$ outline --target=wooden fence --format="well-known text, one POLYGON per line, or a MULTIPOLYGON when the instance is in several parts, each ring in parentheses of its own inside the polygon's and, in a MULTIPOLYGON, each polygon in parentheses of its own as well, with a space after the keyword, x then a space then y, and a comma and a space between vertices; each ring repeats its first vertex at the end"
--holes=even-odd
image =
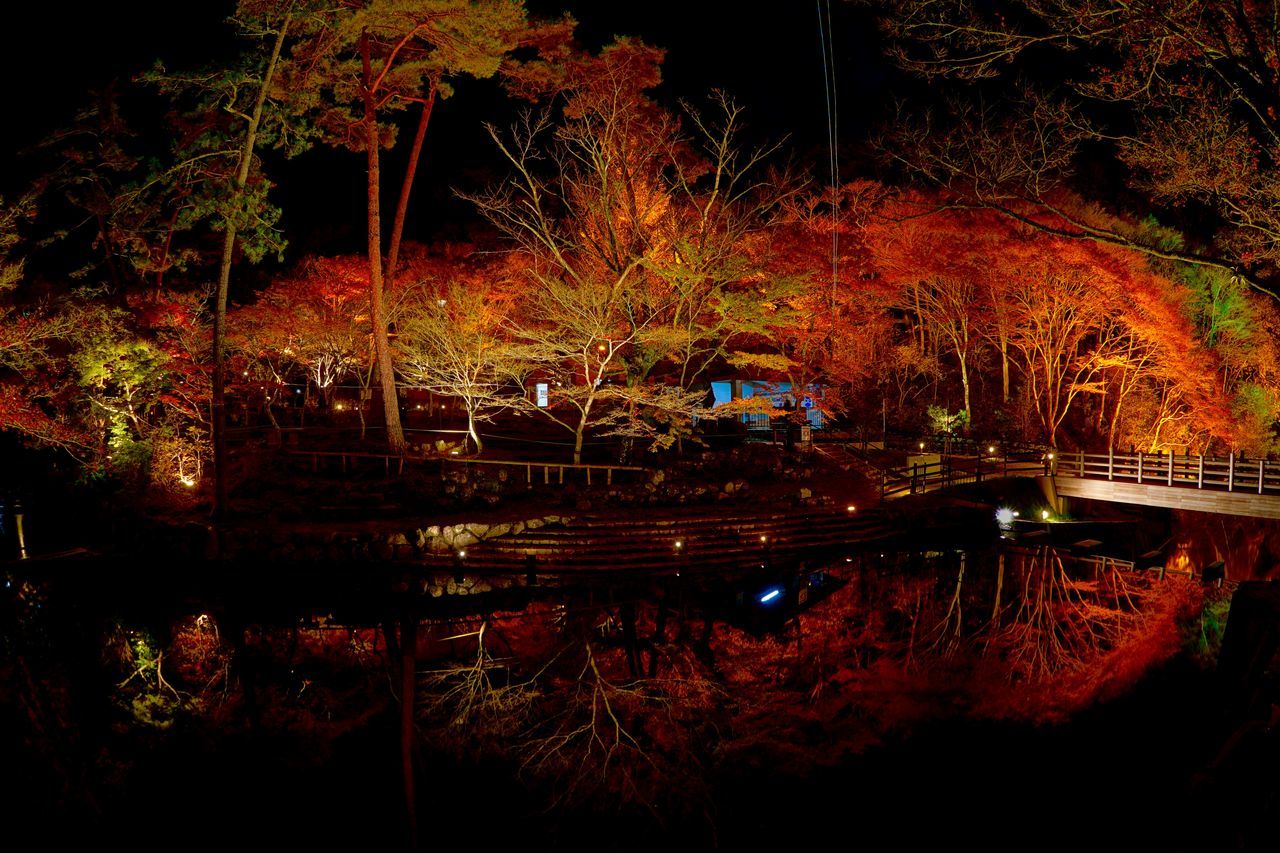
POLYGON ((1118 454, 1113 451, 1103 454, 1070 452, 1057 454, 1049 472, 1055 476, 1218 491, 1263 494, 1280 494, 1280 463, 1263 459, 1245 459, 1234 454, 1222 458, 1169 453, 1152 454, 1146 453, 1118 454))

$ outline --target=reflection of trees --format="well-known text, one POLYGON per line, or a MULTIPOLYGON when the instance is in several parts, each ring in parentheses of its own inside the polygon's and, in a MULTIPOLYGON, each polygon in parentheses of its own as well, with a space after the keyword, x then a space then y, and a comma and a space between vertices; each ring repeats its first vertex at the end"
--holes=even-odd
MULTIPOLYGON (((707 794, 701 777, 697 734, 718 690, 706 677, 675 660, 671 677, 642 679, 630 674, 627 648, 614 646, 599 630, 569 631, 557 651, 532 661, 514 657, 498 659, 490 652, 493 632, 480 629, 447 638, 475 642, 475 656, 448 662, 419 677, 418 718, 430 743, 462 756, 492 755, 514 762, 524 776, 543 784, 556 807, 622 804, 656 813, 699 806, 707 794)), ((570 619, 574 624, 590 625, 592 620, 570 619)))
POLYGON ((965 587, 965 564, 963 560, 946 594, 923 601, 919 618, 932 627, 920 635, 921 643, 908 638, 908 656, 918 651, 930 656, 949 657, 967 648, 980 656, 997 656, 1007 664, 1010 678, 1038 681, 1066 671, 1080 671, 1117 645, 1127 631, 1142 622, 1141 606, 1148 587, 1124 576, 1112 561, 1077 560, 1048 546, 1029 551, 1010 551, 999 556, 996 574, 990 585, 990 608, 970 608, 980 615, 988 611, 990 617, 973 626, 964 623, 966 597, 976 604, 989 593, 987 583, 965 587))

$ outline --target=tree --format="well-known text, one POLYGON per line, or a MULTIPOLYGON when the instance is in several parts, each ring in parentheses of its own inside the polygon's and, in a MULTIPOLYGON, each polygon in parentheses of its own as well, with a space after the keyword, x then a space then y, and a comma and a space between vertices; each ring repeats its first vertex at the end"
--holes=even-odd
POLYGON ((481 282, 452 280, 446 283, 423 283, 403 308, 396 345, 404 375, 411 381, 425 386, 434 393, 458 397, 467 413, 468 433, 478 453, 484 448, 476 426, 477 421, 489 418, 498 411, 517 405, 523 398, 522 382, 526 364, 509 334, 514 305, 511 296, 481 282))
POLYGON ((48 404, 60 394, 58 349, 74 336, 80 327, 79 312, 69 307, 24 303, 19 299, 19 287, 24 277, 25 259, 18 254, 24 239, 19 229, 36 213, 36 194, 28 193, 8 202, 0 198, 0 430, 16 432, 40 443, 77 451, 84 450, 88 441, 84 434, 48 404))
MULTIPOLYGON (((234 156, 234 172, 226 178, 226 188, 218 206, 216 227, 223 232, 217 283, 214 293, 212 419, 214 450, 214 517, 221 518, 226 514, 228 494, 226 432, 227 332, 227 305, 231 275, 238 238, 250 237, 244 247, 250 258, 260 259, 272 241, 267 234, 277 215, 265 203, 265 186, 250 187, 250 176, 256 164, 256 154, 269 97, 273 92, 277 68, 297 13, 307 11, 297 0, 241 0, 237 8, 237 22, 243 34, 263 39, 264 47, 244 55, 235 66, 195 76, 171 76, 159 69, 151 78, 164 90, 176 95, 197 93, 196 114, 226 114, 234 117, 239 123, 234 130, 219 128, 210 140, 215 152, 238 134, 238 151, 234 156)), ((275 128, 274 141, 280 144, 290 137, 275 128)), ((295 142, 292 146, 294 154, 301 147, 295 142)))
POLYGON ((966 202, 988 206, 1076 237, 1134 248, 1164 259, 1180 259, 1266 279, 1280 252, 1280 214, 1274 200, 1280 183, 1280 22, 1270 4, 1216 0, 1193 3, 1114 0, 1043 0, 976 4, 962 0, 911 0, 893 4, 882 18, 901 64, 925 76, 975 80, 1008 78, 1029 67, 1071 67, 1070 89, 1088 110, 1047 89, 1021 87, 1011 119, 986 106, 959 102, 946 124, 917 125, 907 133, 903 159, 935 181, 958 191, 966 202), (1063 205, 1060 190, 1072 177, 1077 153, 1088 142, 1091 155, 1109 149, 1136 174, 1134 185, 1155 205, 1204 205, 1216 212, 1221 226, 1209 251, 1189 251, 1100 223, 1063 205))
MULTIPOLYGON (((505 56, 517 46, 526 19, 520 0, 368 0, 339 11, 334 21, 294 57, 299 66, 315 69, 315 82, 325 95, 317 118, 330 141, 364 153, 367 161, 366 207, 371 320, 389 446, 399 453, 405 445, 400 419, 384 298, 386 274, 382 252, 381 168, 380 149, 392 143, 395 132, 384 123, 387 113, 417 103, 423 106, 419 136, 402 191, 401 210, 405 207, 420 144, 436 98, 451 95, 450 79, 459 75, 488 78, 497 72, 505 56)), ((403 227, 403 213, 397 214, 398 228, 403 227)), ((399 235, 393 240, 398 254, 399 235)))

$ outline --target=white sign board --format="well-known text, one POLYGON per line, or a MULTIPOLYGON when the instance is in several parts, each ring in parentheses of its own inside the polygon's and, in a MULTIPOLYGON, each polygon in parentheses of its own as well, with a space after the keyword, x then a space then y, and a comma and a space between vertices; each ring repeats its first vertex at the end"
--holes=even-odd
POLYGON ((549 394, 548 383, 536 383, 536 406, 544 408, 549 406, 549 394))

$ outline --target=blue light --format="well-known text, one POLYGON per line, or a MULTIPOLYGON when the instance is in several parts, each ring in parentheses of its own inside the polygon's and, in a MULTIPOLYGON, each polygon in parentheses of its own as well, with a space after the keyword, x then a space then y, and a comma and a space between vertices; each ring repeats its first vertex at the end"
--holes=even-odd
POLYGON ((760 597, 758 601, 762 604, 765 604, 777 598, 781 595, 781 589, 776 588, 769 591, 760 597))

